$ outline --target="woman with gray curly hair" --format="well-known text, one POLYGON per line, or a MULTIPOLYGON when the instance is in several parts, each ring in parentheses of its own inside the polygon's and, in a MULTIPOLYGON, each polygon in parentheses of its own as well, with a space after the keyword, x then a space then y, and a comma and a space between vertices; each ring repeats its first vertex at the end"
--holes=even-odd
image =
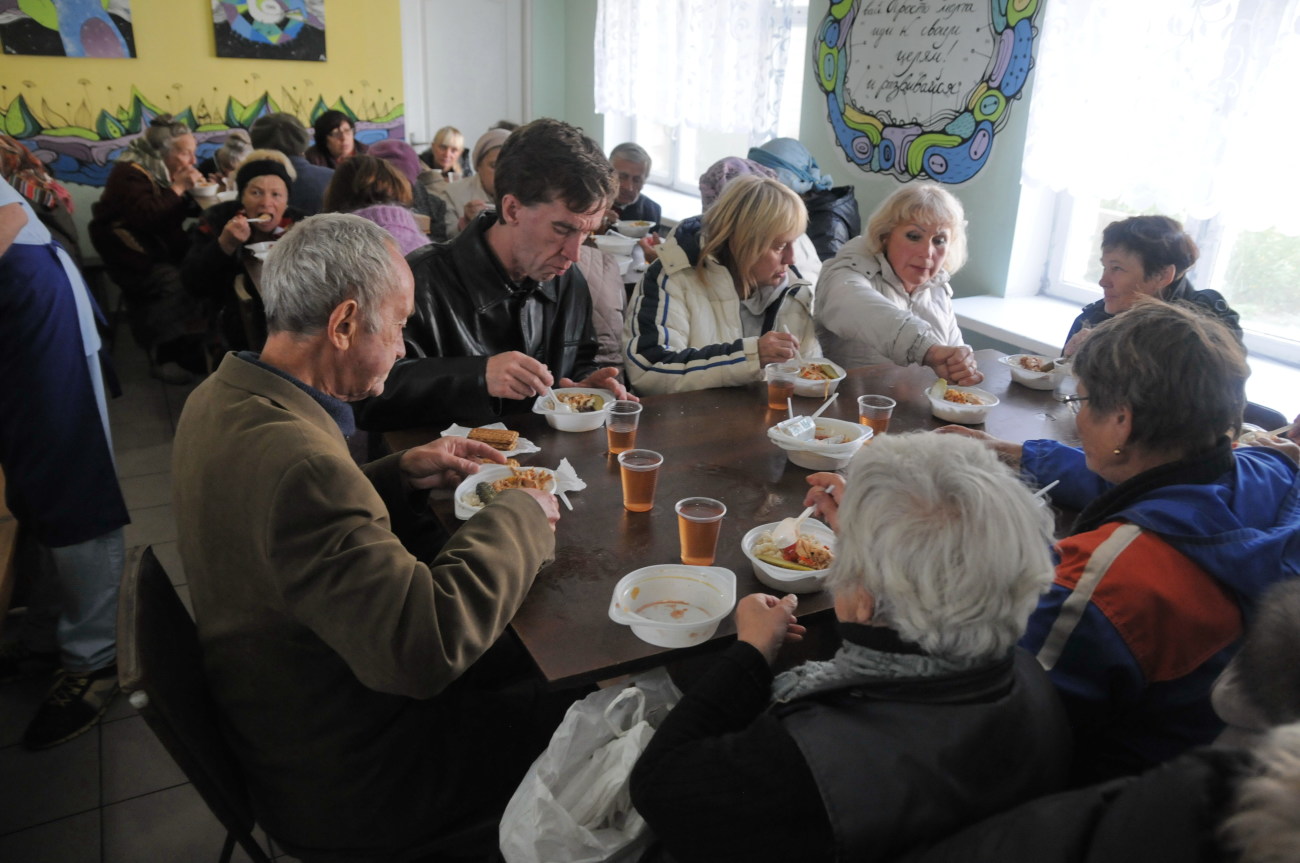
POLYGON ((1210 686, 1235 652, 1262 591, 1280 579, 1300 575, 1300 473, 1280 445, 1233 448, 1232 436, 1241 426, 1248 366, 1233 333, 1216 319, 1190 308, 1144 297, 1131 308, 1096 327, 1073 359, 1079 394, 1066 398, 1075 413, 1080 449, 1049 440, 1000 441, 974 430, 951 427, 945 431, 984 438, 1006 461, 1041 486, 1060 480, 1052 492, 1053 503, 1080 514, 1059 546, 1055 582, 1032 617, 1023 646, 1034 652, 1057 686, 1076 733, 1075 781, 1080 783, 1136 773, 1216 737, 1223 727, 1211 708, 1210 686))
POLYGON ((686 694, 662 724, 632 773, 632 802, 675 861, 734 859, 757 861, 885 859, 1000 810, 1061 787, 1069 758, 1068 732, 1049 681, 1031 657, 1014 645, 1051 574, 1049 513, 993 454, 970 442, 927 435, 890 435, 864 448, 852 463, 838 521, 837 560, 829 577, 842 645, 831 661, 810 661, 774 677, 771 667, 783 642, 802 638, 803 628, 794 622, 795 598, 755 594, 742 598, 736 609, 737 642, 686 694))

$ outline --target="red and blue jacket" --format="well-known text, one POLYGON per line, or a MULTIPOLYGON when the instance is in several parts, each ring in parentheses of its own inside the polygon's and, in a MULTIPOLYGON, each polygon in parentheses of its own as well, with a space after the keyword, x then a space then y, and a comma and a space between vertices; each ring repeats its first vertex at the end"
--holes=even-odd
POLYGON ((1021 645, 1035 654, 1057 687, 1076 733, 1075 780, 1085 782, 1139 771, 1169 759, 1190 747, 1211 742, 1223 727, 1210 705, 1210 687, 1236 649, 1257 598, 1274 582, 1300 574, 1300 473, 1285 455, 1263 448, 1231 449, 1226 438, 1212 450, 1186 460, 1154 468, 1115 487, 1086 469, 1083 452, 1050 440, 1026 441, 1021 468, 1040 484, 1061 480, 1051 496, 1055 505, 1082 511, 1070 535, 1058 543, 1056 577, 1031 618, 1021 645))

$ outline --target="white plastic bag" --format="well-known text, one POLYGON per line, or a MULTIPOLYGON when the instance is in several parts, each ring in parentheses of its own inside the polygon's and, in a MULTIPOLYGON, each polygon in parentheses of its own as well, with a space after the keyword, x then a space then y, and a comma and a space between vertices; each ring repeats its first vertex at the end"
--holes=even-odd
POLYGON ((499 832, 500 849, 508 863, 594 863, 637 859, 649 839, 644 821, 632 808, 628 783, 633 766, 656 728, 681 696, 664 669, 658 669, 633 678, 624 688, 611 687, 597 691, 571 706, 546 749, 532 765, 504 811, 499 832))

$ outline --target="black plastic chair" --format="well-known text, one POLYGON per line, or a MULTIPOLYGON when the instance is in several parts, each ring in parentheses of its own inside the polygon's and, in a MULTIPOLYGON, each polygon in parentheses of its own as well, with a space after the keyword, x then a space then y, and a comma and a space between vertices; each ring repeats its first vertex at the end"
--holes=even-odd
POLYGON ((1287 425, 1290 421, 1286 416, 1274 409, 1251 402, 1247 402, 1243 414, 1243 421, 1258 426, 1266 431, 1280 428, 1287 425))
POLYGON ((253 835, 254 820, 245 783, 236 759, 216 721, 216 708, 207 687, 195 625, 150 547, 146 546, 133 552, 121 584, 118 613, 118 664, 120 684, 134 706, 228 832, 219 863, 229 862, 237 842, 255 863, 270 863, 270 857, 253 835))

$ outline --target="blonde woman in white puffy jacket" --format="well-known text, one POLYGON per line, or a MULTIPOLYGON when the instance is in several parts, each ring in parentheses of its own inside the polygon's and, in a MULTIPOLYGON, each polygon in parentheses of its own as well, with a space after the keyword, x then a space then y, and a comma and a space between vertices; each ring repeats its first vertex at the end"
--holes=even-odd
POLYGON ((651 394, 743 385, 761 379, 763 366, 793 359, 797 352, 810 357, 820 354, 812 322, 812 287, 793 266, 794 242, 805 231, 807 216, 802 200, 777 180, 747 175, 733 179, 699 222, 684 221, 660 249, 659 257, 638 285, 629 304, 624 329, 624 360, 629 382, 638 393, 651 394))
POLYGON ((931 182, 904 186, 886 198, 870 218, 863 234, 845 244, 831 261, 826 262, 817 283, 816 331, 828 358, 847 368, 878 364, 925 365, 950 382, 961 385, 977 384, 983 379, 958 326, 951 302, 950 274, 956 272, 966 260, 965 220, 962 205, 951 193, 931 182))

